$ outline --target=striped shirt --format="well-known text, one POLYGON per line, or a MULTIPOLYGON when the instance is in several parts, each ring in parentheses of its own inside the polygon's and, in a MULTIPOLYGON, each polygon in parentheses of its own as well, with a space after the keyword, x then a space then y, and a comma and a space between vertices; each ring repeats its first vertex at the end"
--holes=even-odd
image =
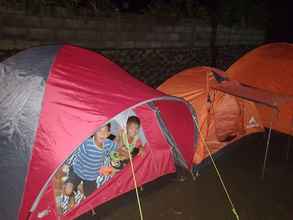
POLYGON ((61 194, 61 195, 56 198, 58 206, 62 214, 66 213, 70 208, 71 204, 70 203, 70 197, 66 195, 61 194))
POLYGON ((57 204, 60 210, 63 214, 65 213, 75 205, 79 204, 85 197, 83 193, 82 193, 78 190, 77 192, 73 192, 73 197, 68 196, 63 194, 63 193, 59 196, 56 198, 57 202, 57 204))
MULTIPOLYGON (((97 188, 101 187, 101 186, 112 178, 112 176, 110 175, 105 176, 101 174, 99 174, 96 180, 97 188)), ((107 157, 104 162, 103 166, 105 167, 109 167, 110 165, 110 157, 107 157)))
POLYGON ((80 177, 82 179, 88 181, 96 181, 96 180, 99 175, 99 170, 104 164, 105 159, 109 156, 110 152, 116 150, 117 146, 114 142, 108 139, 103 143, 103 148, 101 148, 97 147, 92 137, 87 139, 84 143, 80 145, 75 155, 73 162, 73 169, 74 173, 80 177))

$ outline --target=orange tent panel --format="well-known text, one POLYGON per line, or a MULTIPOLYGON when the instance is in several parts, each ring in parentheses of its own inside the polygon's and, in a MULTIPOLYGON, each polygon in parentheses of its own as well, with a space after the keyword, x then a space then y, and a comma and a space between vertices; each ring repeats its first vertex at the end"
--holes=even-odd
POLYGON ((270 127, 273 119, 272 128, 274 129, 288 134, 292 134, 293 120, 293 44, 283 43, 271 43, 257 48, 246 54, 233 64, 226 72, 227 76, 233 80, 236 80, 243 84, 262 90, 268 93, 278 110, 274 115, 274 110, 262 104, 257 104, 257 108, 261 116, 261 118, 265 127, 270 127))
MULTIPOLYGON (((207 67, 197 67, 188 69, 175 75, 162 84, 158 89, 167 94, 183 98, 189 102, 193 107, 197 115, 199 130, 204 140, 208 145, 212 153, 216 153, 230 143, 242 137, 251 133, 263 131, 262 124, 254 103, 246 100, 215 89, 213 87, 218 84, 215 77, 215 72, 218 76, 223 77, 222 72, 213 68, 207 67)), ((209 155, 203 141, 200 137, 197 144, 193 162, 197 165, 209 155)))

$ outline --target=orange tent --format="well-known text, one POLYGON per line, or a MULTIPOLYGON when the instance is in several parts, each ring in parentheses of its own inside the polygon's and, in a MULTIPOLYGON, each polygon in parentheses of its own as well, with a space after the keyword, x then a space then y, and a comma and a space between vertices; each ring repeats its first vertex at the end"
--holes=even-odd
POLYGON ((266 93, 277 111, 275 111, 271 108, 259 103, 256 104, 258 110, 261 116, 264 127, 270 127, 281 132, 292 135, 293 121, 293 48, 293 44, 283 43, 271 43, 257 48, 246 54, 233 64, 226 72, 227 76, 232 80, 236 80, 241 83, 261 90, 266 93))
MULTIPOLYGON (((261 124, 260 118, 253 102, 248 101, 247 97, 241 98, 240 94, 235 94, 231 95, 225 91, 230 88, 231 81, 227 81, 224 73, 214 68, 206 67, 197 67, 185 70, 177 74, 166 81, 158 88, 161 91, 170 95, 181 97, 188 101, 193 107, 196 113, 199 130, 203 138, 204 139, 198 138, 198 141, 193 161, 196 165, 204 160, 208 155, 203 139, 207 143, 212 154, 217 152, 230 143, 242 137, 251 133, 263 131, 262 122, 261 124)), ((232 90, 234 92, 240 87, 234 86, 232 90)))

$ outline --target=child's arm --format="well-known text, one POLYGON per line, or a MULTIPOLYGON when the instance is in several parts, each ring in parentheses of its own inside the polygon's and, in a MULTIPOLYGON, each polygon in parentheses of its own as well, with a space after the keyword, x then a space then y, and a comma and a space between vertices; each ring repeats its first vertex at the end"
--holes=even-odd
POLYGON ((123 145, 122 135, 123 133, 123 129, 121 129, 118 133, 115 139, 114 140, 118 145, 119 148, 122 144, 123 145))
POLYGON ((119 132, 119 134, 118 134, 116 139, 115 140, 116 144, 117 142, 117 147, 116 151, 123 157, 126 159, 130 158, 129 157, 129 154, 127 149, 123 142, 123 136, 122 138, 123 132, 125 132, 122 128, 119 132))
POLYGON ((129 154, 127 148, 123 147, 121 147, 117 149, 118 154, 119 152, 120 157, 121 157, 124 159, 122 160, 127 159, 129 158, 129 154))
POLYGON ((139 155, 143 156, 145 151, 144 145, 143 147, 142 145, 139 149, 139 151, 138 155, 139 155))
POLYGON ((137 147, 139 151, 138 155, 142 155, 143 157, 145 150, 145 144, 141 144, 143 143, 139 140, 141 139, 138 139, 136 145, 136 149, 137 147))

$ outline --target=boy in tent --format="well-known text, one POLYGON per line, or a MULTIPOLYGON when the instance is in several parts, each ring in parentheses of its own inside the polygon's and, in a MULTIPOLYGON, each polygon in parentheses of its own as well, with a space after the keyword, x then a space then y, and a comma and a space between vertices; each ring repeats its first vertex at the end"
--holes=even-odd
POLYGON ((139 137, 139 132, 141 124, 140 119, 136 116, 131 116, 127 119, 126 126, 126 130, 122 130, 119 134, 115 141, 118 143, 119 148, 119 153, 123 156, 129 158, 129 154, 128 152, 129 150, 133 158, 135 156, 138 154, 142 155, 144 151, 144 146, 141 141, 139 137))
POLYGON ((144 146, 141 141, 139 137, 139 133, 141 125, 140 119, 136 116, 133 115, 128 118, 126 124, 126 129, 124 130, 122 129, 117 136, 114 141, 118 144, 118 150, 116 151, 112 151, 110 154, 110 159, 109 163, 117 172, 117 170, 121 170, 129 161, 129 151, 132 157, 134 157, 139 154, 139 155, 143 155, 144 151, 144 146))
POLYGON ((69 172, 68 178, 65 182, 65 186, 72 183, 73 187, 70 193, 73 193, 73 191, 77 192, 77 188, 80 183, 83 182, 83 187, 85 196, 89 196, 92 192, 96 190, 96 180, 100 173, 101 169, 104 165, 104 162, 109 156, 111 152, 116 150, 117 144, 107 138, 110 133, 110 124, 107 124, 99 129, 92 137, 88 138, 85 142, 81 144, 76 152, 71 166, 69 172))
POLYGON ((142 155, 144 151, 144 146, 141 142, 139 138, 139 133, 141 122, 140 124, 140 119, 136 116, 131 116, 127 119, 126 126, 126 130, 121 130, 115 140, 118 144, 118 147, 117 151, 112 151, 109 156, 105 161, 104 165, 101 169, 100 175, 98 177, 96 181, 98 187, 102 186, 106 182, 117 172, 121 170, 129 161, 129 151, 130 151, 132 158, 138 154, 142 155))

